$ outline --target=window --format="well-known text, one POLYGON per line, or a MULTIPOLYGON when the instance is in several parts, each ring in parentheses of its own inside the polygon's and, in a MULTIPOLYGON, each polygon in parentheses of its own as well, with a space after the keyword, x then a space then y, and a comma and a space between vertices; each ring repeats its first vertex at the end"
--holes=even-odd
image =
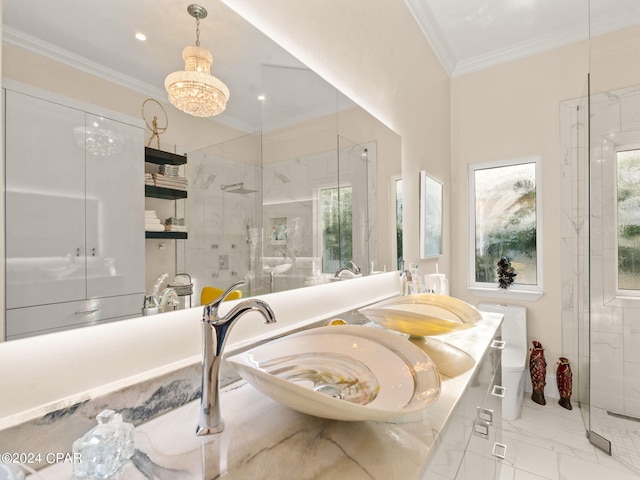
POLYGON ((507 257, 517 274, 512 289, 541 291, 541 253, 540 206, 541 200, 539 180, 540 174, 540 157, 532 157, 518 160, 471 166, 469 171, 470 199, 470 283, 471 287, 485 287, 496 288, 498 283, 497 264, 502 257, 507 257))
POLYGON ((617 223, 617 274, 618 290, 640 290, 640 149, 632 149, 634 150, 618 151, 616 157, 617 207, 616 211, 617 223))
POLYGON ((352 258, 352 186, 343 186, 345 187, 326 188, 320 189, 320 198, 322 265, 322 272, 333 273, 346 264, 352 258))
POLYGON ((395 182, 395 196, 396 240, 396 269, 400 270, 402 265, 403 259, 403 186, 402 179, 397 179, 395 182))

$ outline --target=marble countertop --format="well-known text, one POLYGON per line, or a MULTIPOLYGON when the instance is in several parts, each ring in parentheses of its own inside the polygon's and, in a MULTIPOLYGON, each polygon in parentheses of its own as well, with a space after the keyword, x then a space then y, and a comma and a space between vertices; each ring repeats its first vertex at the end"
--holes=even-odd
MULTIPOLYGON (((471 382, 479 361, 489 346, 502 320, 502 314, 483 313, 484 320, 471 329, 426 340, 411 339, 430 355, 438 367, 442 377, 442 390, 439 399, 432 405, 418 414, 392 422, 347 422, 322 419, 296 412, 273 401, 242 380, 222 389, 221 405, 225 426, 224 432, 205 438, 195 436, 200 401, 194 401, 139 426, 135 430, 136 454, 121 470, 120 479, 213 479, 222 477, 230 479, 360 479, 421 478, 438 444, 439 437, 452 413, 471 382)), ((30 479, 73 480, 72 465, 60 462, 41 470, 30 479)))

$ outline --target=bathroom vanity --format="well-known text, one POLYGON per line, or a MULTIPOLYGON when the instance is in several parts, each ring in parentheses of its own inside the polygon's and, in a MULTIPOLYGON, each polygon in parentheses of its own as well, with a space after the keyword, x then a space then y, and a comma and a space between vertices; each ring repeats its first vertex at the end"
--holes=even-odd
MULTIPOLYGON (((430 354, 442 376, 441 395, 434 404, 417 414, 391 422, 353 422, 329 420, 306 415, 280 405, 241 380, 224 387, 221 396, 222 413, 226 426, 223 433, 202 438, 195 436, 200 401, 194 400, 138 426, 135 432, 136 453, 124 467, 122 478, 131 479, 159 478, 184 479, 211 479, 221 477, 235 479, 329 478, 334 479, 416 479, 420 478, 457 479, 491 479, 499 470, 500 456, 504 456, 500 427, 500 377, 501 342, 497 341, 502 320, 501 314, 483 313, 483 320, 471 329, 441 336, 436 339, 407 339, 430 354)), ((49 480, 73 480, 72 464, 59 463, 40 470, 41 478, 49 480)))

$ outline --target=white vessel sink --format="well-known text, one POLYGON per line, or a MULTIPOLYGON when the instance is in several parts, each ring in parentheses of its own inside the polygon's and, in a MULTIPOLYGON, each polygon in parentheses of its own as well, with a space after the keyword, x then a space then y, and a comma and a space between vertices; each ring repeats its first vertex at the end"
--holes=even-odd
POLYGON ((461 300, 446 295, 434 294, 416 294, 397 297, 357 310, 370 320, 389 329, 420 337, 446 334, 458 330, 471 328, 482 319, 481 313, 473 306, 461 300))
POLYGON ((353 421, 368 420, 390 420, 425 409, 438 399, 441 383, 439 373, 432 360, 422 350, 398 335, 379 329, 361 326, 343 325, 318 327, 278 339, 227 359, 249 383, 272 399, 301 412, 324 418, 353 421))
POLYGON ((263 270, 267 273, 280 274, 284 273, 290 270, 292 266, 292 262, 288 262, 288 263, 279 264, 272 267, 267 266, 263 266, 263 270))

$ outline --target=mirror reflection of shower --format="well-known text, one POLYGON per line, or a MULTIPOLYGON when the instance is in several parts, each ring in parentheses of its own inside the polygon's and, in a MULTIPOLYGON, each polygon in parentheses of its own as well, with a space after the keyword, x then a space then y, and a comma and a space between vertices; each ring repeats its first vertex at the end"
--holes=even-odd
POLYGON ((258 191, 256 190, 248 189, 244 187, 244 183, 243 182, 227 185, 222 185, 221 188, 225 193, 244 194, 254 193, 258 191))
POLYGON ((241 280, 245 282, 241 289, 244 298, 262 293, 261 278, 254 273, 261 270, 261 246, 259 242, 261 237, 261 172, 260 149, 261 134, 246 135, 197 150, 188 151, 188 161, 185 168, 190 187, 185 216, 190 224, 190 235, 182 250, 178 252, 177 264, 180 271, 188 271, 194 279, 196 299, 204 287, 209 286, 223 289, 231 283, 241 280))

